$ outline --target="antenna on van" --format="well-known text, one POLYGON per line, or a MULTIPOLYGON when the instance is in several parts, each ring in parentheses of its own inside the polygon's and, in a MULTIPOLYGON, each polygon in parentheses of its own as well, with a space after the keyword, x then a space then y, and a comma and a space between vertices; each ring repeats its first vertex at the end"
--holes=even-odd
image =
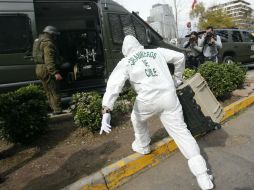
POLYGON ((107 3, 107 0, 105 0, 104 9, 108 10, 106 9, 108 9, 107 3))

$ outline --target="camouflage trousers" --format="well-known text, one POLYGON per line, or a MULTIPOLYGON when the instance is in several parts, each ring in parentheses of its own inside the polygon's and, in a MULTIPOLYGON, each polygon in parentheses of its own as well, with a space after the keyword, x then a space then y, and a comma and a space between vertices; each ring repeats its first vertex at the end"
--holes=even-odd
POLYGON ((37 65, 36 69, 36 73, 37 77, 41 80, 42 84, 47 96, 49 104, 51 108, 55 114, 60 113, 62 112, 61 103, 60 92, 59 81, 54 80, 54 76, 50 76, 45 70, 44 65, 37 65))
MULTIPOLYGON (((42 81, 42 84, 47 96, 49 103, 50 106, 54 113, 61 113, 62 111, 61 105, 61 101, 59 93, 59 86, 58 81, 57 81, 53 79, 49 79, 48 81, 42 81)), ((52 78, 51 76, 50 78, 52 78)))

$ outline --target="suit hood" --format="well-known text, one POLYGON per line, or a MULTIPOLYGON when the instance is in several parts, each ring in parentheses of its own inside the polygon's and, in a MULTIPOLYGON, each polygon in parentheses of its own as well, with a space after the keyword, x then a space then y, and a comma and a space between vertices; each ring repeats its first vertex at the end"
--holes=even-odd
POLYGON ((134 36, 128 35, 124 38, 122 49, 122 52, 125 57, 129 56, 129 55, 138 50, 140 50, 144 49, 144 48, 134 36))

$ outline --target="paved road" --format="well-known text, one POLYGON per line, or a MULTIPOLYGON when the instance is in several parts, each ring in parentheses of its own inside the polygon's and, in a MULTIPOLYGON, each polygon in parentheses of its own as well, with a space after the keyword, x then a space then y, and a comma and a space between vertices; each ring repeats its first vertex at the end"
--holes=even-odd
MULTIPOLYGON (((198 142, 205 157, 208 158, 208 163, 215 178, 216 190, 254 190, 254 119, 253 121, 254 113, 254 105, 247 110, 242 112, 239 116, 235 117, 223 125, 223 128, 198 139, 198 142)), ((177 152, 166 160, 155 167, 153 167, 141 174, 137 176, 122 186, 118 190, 192 190, 197 190, 199 189, 195 179, 188 169, 187 163, 183 156, 178 152, 177 152)))

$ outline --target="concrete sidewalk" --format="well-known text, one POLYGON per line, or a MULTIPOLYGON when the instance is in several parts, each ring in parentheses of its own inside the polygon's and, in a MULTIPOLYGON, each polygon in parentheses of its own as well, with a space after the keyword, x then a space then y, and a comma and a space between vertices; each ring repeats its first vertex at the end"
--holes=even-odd
MULTIPOLYGON (((202 153, 208 160, 208 164, 215 178, 215 181, 216 189, 223 190, 254 190, 254 124, 253 120, 254 112, 254 106, 252 106, 239 115, 224 124, 223 125, 222 129, 213 132, 199 139, 198 140, 202 153)), ((180 152, 174 152, 176 153, 155 167, 149 169, 132 179, 127 183, 117 189, 119 190, 168 190, 197 190, 199 188, 195 179, 188 169, 187 162, 180 152)))

